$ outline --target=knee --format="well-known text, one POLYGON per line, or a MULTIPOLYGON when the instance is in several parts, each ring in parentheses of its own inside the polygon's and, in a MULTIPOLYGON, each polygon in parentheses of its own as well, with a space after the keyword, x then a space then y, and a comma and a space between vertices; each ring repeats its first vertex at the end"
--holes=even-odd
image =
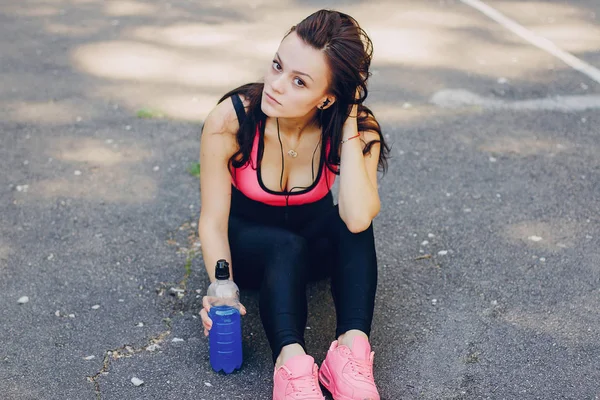
POLYGON ((281 294, 282 288, 290 293, 294 292, 293 288, 298 287, 306 281, 307 277, 308 252, 306 240, 302 237, 286 231, 282 231, 270 244, 269 249, 269 253, 266 258, 265 272, 262 284, 262 290, 269 292, 274 291, 281 294))
POLYGON ((308 248, 306 239, 299 235, 288 231, 283 230, 274 237, 270 246, 270 258, 272 264, 279 265, 291 264, 296 265, 303 263, 308 255, 308 248))
POLYGON ((282 285, 294 284, 305 280, 308 262, 308 247, 306 239, 292 232, 281 230, 278 235, 271 238, 265 258, 265 274, 263 284, 269 287, 276 287, 282 285))

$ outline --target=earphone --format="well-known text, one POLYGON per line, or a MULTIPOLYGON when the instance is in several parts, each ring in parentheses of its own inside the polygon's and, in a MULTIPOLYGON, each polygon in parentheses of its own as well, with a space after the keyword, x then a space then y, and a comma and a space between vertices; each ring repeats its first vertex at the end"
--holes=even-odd
POLYGON ((328 99, 326 99, 322 105, 321 108, 322 109, 329 104, 330 100, 328 99))

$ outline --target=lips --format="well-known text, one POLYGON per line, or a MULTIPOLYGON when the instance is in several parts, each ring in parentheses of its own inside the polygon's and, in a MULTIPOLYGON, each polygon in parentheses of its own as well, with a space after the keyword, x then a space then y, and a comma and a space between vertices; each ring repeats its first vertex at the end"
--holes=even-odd
POLYGON ((267 97, 274 102, 280 105, 282 104, 274 98, 274 97, 270 95, 266 92, 264 92, 267 97))

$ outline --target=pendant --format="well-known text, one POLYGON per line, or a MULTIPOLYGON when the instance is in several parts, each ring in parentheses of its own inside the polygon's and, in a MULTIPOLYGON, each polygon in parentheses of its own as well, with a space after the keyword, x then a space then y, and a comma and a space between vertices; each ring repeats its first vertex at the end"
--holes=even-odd
POLYGON ((297 152, 292 149, 291 149, 286 153, 293 158, 296 158, 298 154, 297 152))

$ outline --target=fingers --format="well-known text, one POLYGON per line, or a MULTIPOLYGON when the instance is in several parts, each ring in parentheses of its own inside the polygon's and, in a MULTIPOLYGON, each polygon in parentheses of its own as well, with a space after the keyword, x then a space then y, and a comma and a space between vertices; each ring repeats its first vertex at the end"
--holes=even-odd
POLYGON ((203 307, 199 314, 200 314, 204 328, 204 335, 207 336, 209 335, 209 331, 212 327, 212 321, 208 315, 208 311, 209 311, 211 307, 210 303, 209 298, 208 296, 204 296, 202 301, 203 307))
MULTIPOLYGON (((204 329, 204 335, 207 336, 209 335, 209 332, 212 327, 213 323, 212 319, 209 317, 208 313, 210 309, 210 304, 208 296, 204 296, 202 302, 204 307, 200 310, 199 314, 201 317, 204 329)), ((240 315, 246 315, 247 311, 245 307, 240 302, 240 310, 239 308, 240 315)))
POLYGON ((200 312, 201 320, 202 318, 203 325, 209 329, 212 327, 212 321, 205 309, 202 309, 200 312))
POLYGON ((211 307, 210 303, 209 296, 204 296, 202 302, 203 308, 206 309, 207 313, 209 311, 211 307))
POLYGON ((200 314, 204 328, 204 332, 205 336, 208 336, 209 331, 212 327, 212 321, 208 315, 206 309, 202 309, 199 314, 200 314))

